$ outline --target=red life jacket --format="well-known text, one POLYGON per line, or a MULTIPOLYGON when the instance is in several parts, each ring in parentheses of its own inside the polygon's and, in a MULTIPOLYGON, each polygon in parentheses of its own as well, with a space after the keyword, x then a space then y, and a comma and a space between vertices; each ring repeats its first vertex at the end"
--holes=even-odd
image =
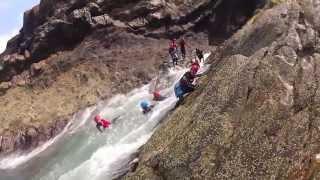
POLYGON ((190 70, 195 74, 197 73, 200 68, 200 63, 199 65, 198 61, 196 61, 192 63, 191 66, 190 70))
POLYGON ((175 42, 176 41, 171 41, 170 45, 169 46, 170 49, 173 49, 171 48, 176 49, 177 47, 177 46, 175 42))
POLYGON ((109 128, 110 124, 111 125, 110 121, 103 119, 100 120, 100 121, 103 127, 105 128, 109 128))
POLYGON ((159 91, 156 91, 153 93, 154 99, 160 99, 161 97, 161 93, 160 95, 159 91))
POLYGON ((195 62, 191 64, 191 67, 195 66, 196 67, 200 68, 200 64, 197 62, 195 62))

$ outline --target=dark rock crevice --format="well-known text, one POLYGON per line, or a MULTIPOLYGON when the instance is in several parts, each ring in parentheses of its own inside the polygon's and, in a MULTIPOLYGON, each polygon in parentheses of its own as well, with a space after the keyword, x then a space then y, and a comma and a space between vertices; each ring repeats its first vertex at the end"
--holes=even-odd
POLYGON ((221 3, 213 10, 213 14, 210 20, 208 31, 210 32, 209 34, 210 44, 218 44, 231 37, 231 35, 239 29, 254 15, 256 10, 263 7, 267 2, 264 0, 246 0, 242 1, 232 0, 226 0, 221 3))

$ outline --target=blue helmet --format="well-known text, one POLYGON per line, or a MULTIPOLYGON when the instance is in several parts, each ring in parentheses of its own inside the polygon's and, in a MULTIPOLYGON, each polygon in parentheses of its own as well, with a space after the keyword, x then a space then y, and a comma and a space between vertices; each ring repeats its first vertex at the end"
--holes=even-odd
POLYGON ((149 108, 149 102, 146 100, 144 100, 140 103, 140 107, 143 109, 145 109, 149 108))

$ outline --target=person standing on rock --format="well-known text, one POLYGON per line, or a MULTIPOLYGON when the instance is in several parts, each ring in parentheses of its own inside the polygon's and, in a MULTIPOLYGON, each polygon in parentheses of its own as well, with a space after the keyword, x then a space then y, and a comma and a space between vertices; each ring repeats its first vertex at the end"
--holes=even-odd
POLYGON ((186 43, 183 37, 182 37, 179 43, 180 47, 181 54, 183 61, 185 59, 186 55, 186 50, 185 46, 186 48, 186 43))
POLYGON ((178 61, 177 48, 176 39, 174 39, 170 42, 169 47, 169 53, 172 59, 173 66, 175 67, 175 65, 178 65, 178 61))
POLYGON ((199 59, 201 63, 202 59, 203 61, 204 59, 203 51, 197 48, 196 49, 196 55, 199 59))

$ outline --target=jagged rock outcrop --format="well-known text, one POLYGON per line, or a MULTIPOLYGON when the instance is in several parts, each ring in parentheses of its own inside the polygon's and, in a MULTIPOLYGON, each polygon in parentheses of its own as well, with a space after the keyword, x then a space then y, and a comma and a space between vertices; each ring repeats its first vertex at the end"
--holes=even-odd
POLYGON ((39 5, 24 13, 24 25, 19 35, 9 41, 6 51, 0 57, 0 59, 3 63, 4 69, 0 71, 0 81, 10 81, 12 77, 19 74, 23 71, 29 69, 32 64, 40 61, 59 51, 72 49, 81 42, 90 34, 94 33, 100 28, 116 27, 132 33, 143 35, 147 37, 164 38, 180 35, 191 30, 206 32, 208 30, 212 31, 210 36, 226 38, 218 32, 223 32, 229 36, 245 22, 254 12, 256 8, 264 4, 264 0, 248 0, 244 1, 244 6, 239 6, 238 1, 228 0, 224 1, 212 0, 186 1, 174 1, 155 0, 149 1, 144 0, 126 1, 94 0, 90 1, 84 0, 65 1, 53 0, 42 0, 39 5), (7 61, 1 59, 11 59, 7 61), (18 54, 20 58, 16 58, 18 54))
POLYGON ((320 64, 319 17, 320 3, 316 0, 303 0, 299 1, 287 1, 270 9, 262 10, 257 14, 239 31, 222 45, 211 57, 212 65, 210 72, 203 78, 199 88, 187 98, 183 104, 164 122, 140 153, 140 160, 138 168, 122 179, 316 179, 320 179, 319 160, 315 157, 320 151, 320 135, 319 92, 320 64))

